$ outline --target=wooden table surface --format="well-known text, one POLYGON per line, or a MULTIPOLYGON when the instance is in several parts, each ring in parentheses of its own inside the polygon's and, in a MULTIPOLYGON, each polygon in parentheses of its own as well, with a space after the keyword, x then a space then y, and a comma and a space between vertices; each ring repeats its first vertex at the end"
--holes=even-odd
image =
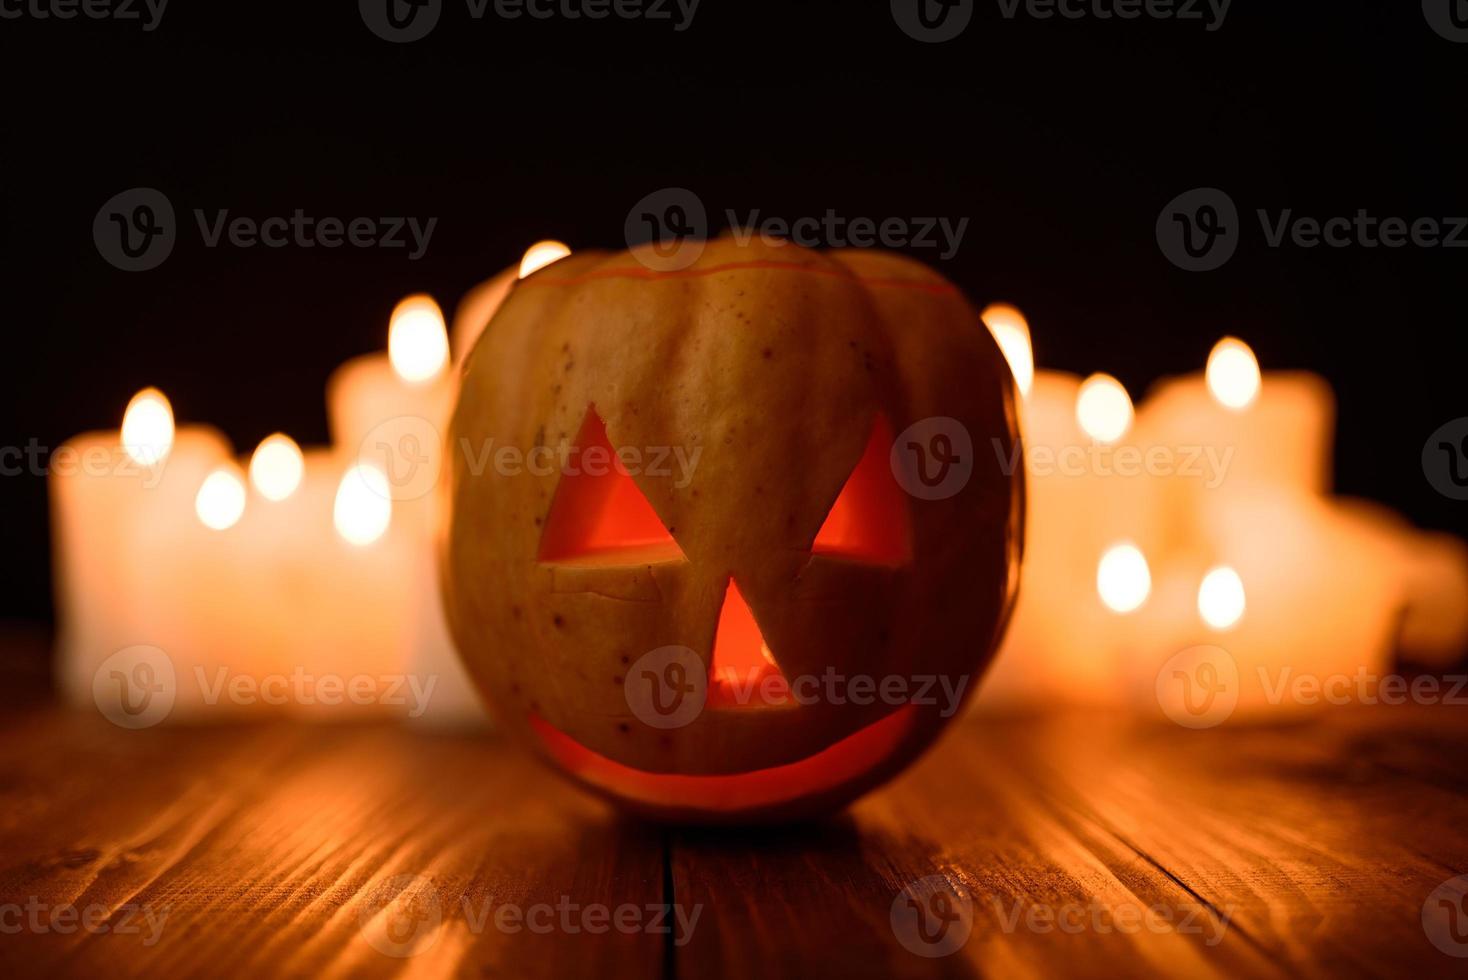
POLYGON ((1451 708, 1336 708, 1302 724, 1193 731, 1098 716, 963 721, 909 773, 823 824, 744 832, 660 828, 627 820, 561 782, 490 734, 440 734, 387 725, 119 729, 97 716, 34 705, 8 708, 0 732, 0 968, 5 975, 634 977, 1338 975, 1445 974, 1468 967, 1468 909, 1457 892, 1434 890, 1468 869, 1468 714, 1451 708))

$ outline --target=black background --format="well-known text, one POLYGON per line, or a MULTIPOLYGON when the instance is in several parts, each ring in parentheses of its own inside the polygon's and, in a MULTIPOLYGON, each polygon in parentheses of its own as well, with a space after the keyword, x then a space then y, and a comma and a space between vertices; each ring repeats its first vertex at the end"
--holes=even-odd
MULTIPOLYGON (((921 45, 898 30, 886 2, 822 4, 703 0, 688 31, 665 22, 470 19, 462 0, 448 0, 435 32, 416 44, 392 45, 370 34, 351 0, 287 4, 174 0, 153 33, 134 22, 0 20, 3 318, 0 446, 55 445, 83 429, 116 427, 130 394, 151 383, 168 392, 180 420, 218 424, 243 452, 278 428, 307 443, 326 440, 323 387, 330 370, 350 356, 384 346, 389 309, 406 292, 429 290, 447 306, 544 236, 582 247, 620 247, 628 209, 651 190, 683 185, 702 197, 717 231, 726 209, 792 218, 818 215, 970 218, 956 257, 915 249, 979 302, 1012 300, 1030 316, 1041 366, 1115 373, 1138 398, 1157 377, 1199 369, 1218 336, 1232 332, 1252 343, 1266 368, 1314 368, 1332 381, 1340 401, 1337 488, 1388 502, 1420 524, 1468 533, 1468 506, 1439 496, 1424 479, 1419 455, 1430 432, 1465 412, 1461 370, 1468 345, 1461 288, 1468 250, 1266 247, 1253 211, 1416 218, 1468 214, 1462 137, 1468 48, 1432 33, 1417 2, 1235 0, 1219 31, 1198 22, 1003 19, 995 0, 979 0, 972 25, 951 43, 921 45), (245 216, 438 217, 427 256, 415 263, 400 249, 205 248, 193 224, 193 208, 245 216), (1225 189, 1246 218, 1239 253, 1218 272, 1188 274, 1167 263, 1153 236, 1159 210, 1178 193, 1201 185, 1225 189), (153 272, 124 273, 103 262, 91 239, 92 218, 110 196, 137 185, 163 190, 180 216, 180 238, 170 258, 153 272)), ((51 614, 44 477, 0 477, 0 617, 47 619, 51 614)))

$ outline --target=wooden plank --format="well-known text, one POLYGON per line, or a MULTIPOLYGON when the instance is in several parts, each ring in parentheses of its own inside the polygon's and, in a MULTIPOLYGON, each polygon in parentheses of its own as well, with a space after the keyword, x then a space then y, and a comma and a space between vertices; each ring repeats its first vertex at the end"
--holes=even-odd
MULTIPOLYGON (((415 976, 976 976, 1202 976, 1355 975, 1448 970, 1459 964, 1433 947, 1419 917, 1432 890, 1468 867, 1468 715, 1448 709, 1337 709, 1306 724, 1192 730, 1100 717, 967 722, 902 779, 830 821, 764 831, 664 831, 623 820, 493 739, 417 732, 389 726, 273 726, 123 731, 96 717, 20 706, 0 726, 0 970, 8 974, 415 976), (936 947, 924 944, 914 908, 943 911, 930 893, 903 891, 934 881, 968 904, 972 929, 953 922, 936 947), (10 926, 31 909, 99 907, 111 915, 107 934, 10 926), (696 927, 618 930, 617 908, 646 924, 671 901, 696 927), (543 906, 542 932, 497 928, 494 913, 543 906), (911 952, 949 948, 953 955, 929 959, 911 952)), ((929 939, 941 933, 939 918, 927 918, 929 939)))
MULTIPOLYGON (((1423 904, 1441 882, 1468 869, 1468 716, 1450 709, 1336 709, 1307 724, 1252 728, 1230 724, 1207 732, 1087 716, 1024 722, 968 721, 914 769, 834 822, 810 827, 736 835, 681 831, 674 837, 672 876, 678 901, 709 905, 693 941, 676 953, 682 976, 1177 976, 1369 975, 1416 970, 1447 971, 1460 964, 1432 946, 1420 920, 1423 904), (906 888, 925 881, 945 885, 972 910, 972 929, 960 944, 961 921, 931 947, 916 932, 915 912, 892 915, 906 888), (923 951, 954 951, 936 959, 913 954, 902 940, 923 951)), ((928 937, 939 937, 939 916, 929 915, 928 937)))
POLYGON ((44 923, 56 908, 105 908, 115 929, 104 934, 27 926, 0 941, 0 974, 312 976, 658 976, 664 965, 664 937, 611 918, 622 905, 643 909, 663 903, 663 842, 658 831, 619 821, 606 807, 574 791, 523 756, 485 738, 418 733, 386 726, 281 726, 123 731, 98 718, 47 711, 25 713, 5 723, 0 750, 0 908, 38 906, 44 923), (128 909, 152 911, 160 932, 140 913, 123 922, 128 909), (504 905, 516 906, 531 919, 518 924, 504 905))

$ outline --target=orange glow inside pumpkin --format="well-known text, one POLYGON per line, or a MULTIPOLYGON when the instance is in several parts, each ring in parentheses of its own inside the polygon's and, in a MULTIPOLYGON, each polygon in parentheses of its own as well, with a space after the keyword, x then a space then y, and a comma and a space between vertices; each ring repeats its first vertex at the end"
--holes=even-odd
POLYGON ((593 409, 588 411, 576 441, 577 453, 571 457, 571 471, 561 475, 541 542, 540 561, 594 559, 604 562, 643 562, 682 558, 682 552, 628 472, 618 462, 601 417, 593 409))
POLYGON ((889 455, 893 440, 891 425, 884 416, 878 415, 863 453, 829 511, 811 547, 814 553, 896 566, 906 563, 911 557, 910 529, 905 497, 890 468, 889 455))
POLYGON ((810 756, 786 765, 728 775, 691 775, 651 773, 619 763, 585 747, 540 718, 531 716, 531 726, 557 764, 591 785, 646 805, 660 807, 693 807, 705 812, 728 812, 771 806, 820 794, 872 770, 889 756, 911 731, 916 711, 911 703, 810 756))
MULTIPOLYGON (((734 581, 730 578, 718 621, 710 669, 707 704, 712 707, 767 706, 771 703, 762 692, 767 677, 774 676, 784 679, 766 643, 750 608, 740 593, 734 581)), ((788 685, 771 686, 777 697, 776 704, 788 699, 788 685)))

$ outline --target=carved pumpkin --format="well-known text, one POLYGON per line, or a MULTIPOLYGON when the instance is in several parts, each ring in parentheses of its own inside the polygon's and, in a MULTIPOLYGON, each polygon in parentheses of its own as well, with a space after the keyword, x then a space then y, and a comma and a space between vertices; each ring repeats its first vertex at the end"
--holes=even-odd
POLYGON ((724 238, 711 242, 687 269, 654 272, 633 253, 577 253, 518 283, 468 358, 451 430, 452 514, 445 555, 445 601, 458 649, 500 722, 582 782, 636 809, 668 818, 712 821, 800 817, 842 805, 897 772, 926 747, 959 706, 944 699, 972 692, 996 645, 1015 597, 1023 510, 1023 467, 1004 473, 1017 441, 1014 386, 1004 359, 973 309, 950 283, 917 262, 870 250, 822 252, 724 238), (927 492, 940 464, 962 469, 958 483, 927 492))

